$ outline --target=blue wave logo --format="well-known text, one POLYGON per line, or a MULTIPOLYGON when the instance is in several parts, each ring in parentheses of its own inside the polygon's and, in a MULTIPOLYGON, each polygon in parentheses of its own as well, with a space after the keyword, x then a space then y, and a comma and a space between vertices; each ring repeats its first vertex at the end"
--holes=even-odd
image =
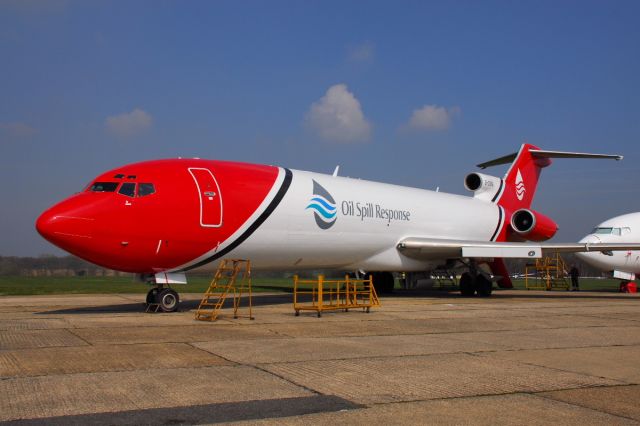
POLYGON ((321 229, 327 229, 334 225, 337 219, 337 209, 335 201, 328 191, 314 180, 313 181, 313 195, 306 209, 312 209, 316 223, 321 229))

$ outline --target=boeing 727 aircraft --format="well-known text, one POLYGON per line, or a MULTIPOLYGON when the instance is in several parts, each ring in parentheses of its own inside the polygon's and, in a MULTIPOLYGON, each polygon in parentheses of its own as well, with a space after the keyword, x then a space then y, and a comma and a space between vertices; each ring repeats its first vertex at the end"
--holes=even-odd
MULTIPOLYGON (((626 251, 618 251, 590 253, 577 253, 578 257, 595 267, 603 271, 610 273, 613 277, 626 282, 635 280, 637 274, 640 274, 640 251, 624 250, 626 251)), ((597 244, 604 243, 623 243, 640 241, 640 212, 618 216, 607 220, 596 226, 590 234, 584 237, 581 241, 583 243, 593 243, 597 244)))
POLYGON ((147 301, 157 301, 164 311, 176 310, 179 298, 171 284, 186 283, 185 272, 228 256, 250 259, 254 268, 281 269, 330 269, 375 272, 374 281, 379 290, 390 290, 393 285, 392 271, 427 271, 443 266, 462 265, 467 271, 461 276, 460 287, 463 295, 491 295, 492 283, 488 276, 477 268, 478 263, 487 262, 503 287, 511 286, 502 257, 537 258, 543 250, 578 251, 640 249, 640 244, 540 244, 555 235, 557 226, 552 219, 530 209, 541 169, 550 165, 552 158, 623 158, 619 156, 546 151, 525 143, 518 152, 478 165, 482 168, 512 163, 503 179, 474 172, 465 177, 465 187, 473 193, 471 197, 296 170, 281 167, 199 159, 173 159, 142 162, 114 169, 95 178, 83 192, 74 195, 45 211, 37 220, 36 228, 44 238, 72 254, 107 268, 135 273, 156 286, 148 294, 147 301))

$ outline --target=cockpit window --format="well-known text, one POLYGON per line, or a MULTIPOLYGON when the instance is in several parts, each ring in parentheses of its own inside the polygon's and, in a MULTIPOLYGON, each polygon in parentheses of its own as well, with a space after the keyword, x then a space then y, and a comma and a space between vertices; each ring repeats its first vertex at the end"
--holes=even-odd
POLYGON ((134 197, 135 195, 135 188, 136 184, 134 183, 123 183, 118 192, 120 194, 130 197, 134 197))
POLYGON ((138 189, 138 196, 142 197, 143 196, 150 195, 154 193, 155 193, 155 188, 153 183, 140 183, 138 189))
POLYGON ((120 184, 116 182, 95 182, 90 186, 89 191, 94 192, 114 192, 118 186, 120 184))
POLYGON ((620 236, 624 233, 626 233, 630 232, 630 228, 625 228, 603 227, 596 227, 592 232, 592 234, 607 235, 613 235, 620 236))
POLYGON ((592 234, 611 234, 613 228, 609 227, 596 227, 592 232, 592 234))
POLYGON ((114 175, 114 178, 119 179, 125 178, 123 177, 126 175, 122 174, 118 174, 114 175))

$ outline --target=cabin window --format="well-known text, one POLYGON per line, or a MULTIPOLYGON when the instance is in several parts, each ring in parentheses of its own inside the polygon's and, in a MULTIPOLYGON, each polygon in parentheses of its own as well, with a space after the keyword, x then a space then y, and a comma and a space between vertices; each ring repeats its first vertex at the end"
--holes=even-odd
POLYGON ((130 197, 134 197, 135 195, 135 188, 136 184, 134 183, 123 183, 118 192, 123 195, 130 197))
POLYGON ((155 188, 153 183, 140 183, 138 189, 138 196, 142 197, 145 196, 155 193, 155 188))
POLYGON ((89 191, 94 192, 114 192, 118 186, 120 184, 116 182, 94 182, 89 189, 89 191))

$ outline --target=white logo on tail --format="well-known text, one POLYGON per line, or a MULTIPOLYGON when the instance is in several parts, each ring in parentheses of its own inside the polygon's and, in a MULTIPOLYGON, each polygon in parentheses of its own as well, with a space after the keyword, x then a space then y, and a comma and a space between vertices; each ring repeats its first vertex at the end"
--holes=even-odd
POLYGON ((523 198, 526 191, 526 190, 520 170, 518 168, 515 183, 516 194, 517 198, 521 201, 523 198))

